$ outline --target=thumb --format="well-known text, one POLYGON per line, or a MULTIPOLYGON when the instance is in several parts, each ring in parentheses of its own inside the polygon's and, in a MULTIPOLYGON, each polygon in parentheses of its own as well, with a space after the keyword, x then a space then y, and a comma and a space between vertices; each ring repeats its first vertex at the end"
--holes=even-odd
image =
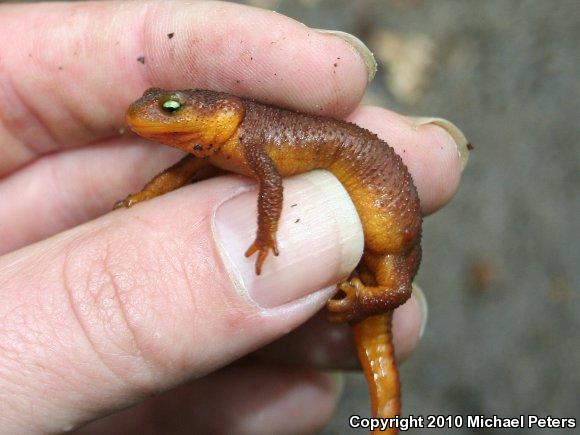
POLYGON ((319 171, 285 180, 285 200, 278 235, 279 256, 266 259, 262 276, 254 275, 254 259, 243 258, 244 249, 253 241, 256 229, 256 185, 234 175, 201 182, 125 211, 116 212, 0 258, 0 390, 3 394, 0 416, 0 426, 10 433, 29 431, 53 432, 69 428, 131 404, 157 392, 216 369, 290 331, 318 311, 335 290, 331 285, 347 275, 357 264, 363 249, 362 229, 355 209, 340 183, 326 172, 319 171))

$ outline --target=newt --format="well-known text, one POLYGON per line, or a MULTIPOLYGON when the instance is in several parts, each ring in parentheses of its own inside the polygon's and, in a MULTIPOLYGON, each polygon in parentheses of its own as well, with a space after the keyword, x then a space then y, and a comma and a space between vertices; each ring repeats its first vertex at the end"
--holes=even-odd
POLYGON ((413 279, 417 272, 421 257, 421 230, 422 220, 419 198, 411 176, 401 159, 390 146, 371 132, 354 124, 335 119, 301 113, 264 104, 228 94, 206 90, 166 90, 151 87, 126 111, 126 120, 130 128, 142 137, 183 150, 188 153, 184 158, 152 179, 141 191, 118 202, 114 208, 128 207, 178 188, 200 178, 206 178, 218 171, 229 171, 256 179, 259 184, 258 205, 258 230, 254 241, 245 252, 246 257, 256 254, 255 272, 259 275, 269 252, 278 255, 276 236, 283 200, 282 178, 317 169, 328 170, 342 183, 354 204, 361 220, 364 236, 364 251, 361 261, 349 278, 337 285, 337 294, 327 302, 330 322, 348 322, 352 325, 359 359, 367 380, 371 397, 372 415, 376 417, 394 417, 400 414, 400 383, 394 356, 391 328, 393 310, 410 298, 413 279))

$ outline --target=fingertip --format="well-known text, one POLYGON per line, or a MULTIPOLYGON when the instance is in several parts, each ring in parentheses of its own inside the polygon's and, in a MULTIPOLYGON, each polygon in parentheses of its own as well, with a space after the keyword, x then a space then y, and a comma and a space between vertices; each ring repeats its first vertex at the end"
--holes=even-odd
POLYGON ((464 170, 468 162, 470 153, 473 148, 473 146, 468 140, 465 135, 455 124, 444 118, 432 117, 410 117, 414 124, 419 125, 433 124, 445 130, 451 137, 456 145, 461 165, 461 171, 464 170))
POLYGON ((342 39, 346 42, 358 53, 367 73, 367 82, 370 83, 374 78, 378 68, 378 65, 373 54, 367 46, 358 38, 354 35, 346 32, 334 30, 320 29, 315 29, 321 33, 331 35, 342 39))
POLYGON ((366 106, 358 109, 349 116, 348 120, 362 127, 372 131, 389 144, 402 159, 412 176, 420 197, 423 214, 431 214, 449 202, 457 191, 461 177, 462 159, 458 150, 458 146, 451 135, 442 127, 433 123, 417 125, 413 120, 383 108, 370 106, 366 106))
POLYGON ((428 214, 434 213, 452 200, 458 190, 461 177, 462 165, 461 157, 457 151, 457 146, 451 135, 444 129, 434 124, 418 126, 419 141, 424 145, 417 152, 414 164, 409 170, 415 171, 423 213, 428 214))
POLYGON ((426 326, 428 315, 428 305, 424 294, 422 290, 417 284, 413 283, 413 289, 412 294, 407 302, 395 310, 393 320, 393 339, 398 362, 402 363, 409 357, 423 335, 426 326))

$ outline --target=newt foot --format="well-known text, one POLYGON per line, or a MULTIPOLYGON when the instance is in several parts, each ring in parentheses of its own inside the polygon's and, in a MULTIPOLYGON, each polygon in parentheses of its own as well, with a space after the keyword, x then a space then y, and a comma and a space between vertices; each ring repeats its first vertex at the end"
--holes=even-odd
POLYGON ((252 244, 245 252, 245 256, 248 257, 259 251, 258 256, 255 266, 256 275, 261 275, 262 266, 271 249, 275 256, 278 256, 279 254, 277 243, 274 237, 271 237, 266 240, 260 239, 262 238, 257 238, 252 244))
POLYGON ((135 196, 137 195, 129 195, 124 199, 119 201, 114 204, 113 209, 114 210, 122 208, 129 208, 134 205, 142 201, 135 196))
POLYGON ((365 286, 358 277, 353 277, 348 280, 339 283, 337 287, 339 297, 334 297, 327 302, 327 308, 330 312, 329 316, 329 320, 334 323, 339 323, 353 321, 359 318, 360 314, 358 308, 358 303, 359 297, 365 286))

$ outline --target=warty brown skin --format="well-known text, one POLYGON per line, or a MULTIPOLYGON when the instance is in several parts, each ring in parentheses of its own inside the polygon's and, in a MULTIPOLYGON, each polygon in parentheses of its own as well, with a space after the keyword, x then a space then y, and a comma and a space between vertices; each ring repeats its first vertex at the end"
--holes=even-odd
POLYGON ((282 178, 316 169, 325 169, 335 175, 349 193, 362 222, 365 241, 363 258, 348 280, 338 284, 338 295, 328 301, 329 319, 334 322, 349 322, 353 325, 360 361, 369 383, 373 416, 392 417, 400 414, 400 397, 398 376, 392 344, 391 327, 392 311, 408 299, 411 292, 411 284, 419 266, 421 254, 420 242, 422 221, 418 196, 410 174, 400 158, 390 146, 369 131, 347 122, 285 110, 227 94, 203 90, 167 91, 153 87, 129 107, 126 118, 131 129, 143 137, 181 149, 189 153, 185 158, 153 179, 139 192, 116 204, 115 208, 127 207, 178 188, 196 179, 207 178, 222 169, 255 178, 259 182, 258 211, 258 229, 255 241, 246 252, 246 257, 257 253, 256 272, 258 275, 270 250, 277 256, 276 234, 283 201, 282 178))

